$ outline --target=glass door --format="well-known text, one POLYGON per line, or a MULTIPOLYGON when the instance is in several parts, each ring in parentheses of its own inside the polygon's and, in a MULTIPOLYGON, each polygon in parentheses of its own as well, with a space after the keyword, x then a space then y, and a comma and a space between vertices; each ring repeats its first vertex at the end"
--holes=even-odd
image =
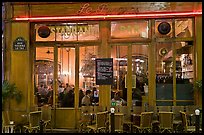
POLYGON ((59 47, 58 50, 58 65, 60 65, 58 70, 57 85, 57 89, 56 96, 57 94, 57 99, 56 104, 57 102, 57 107, 74 107, 74 96, 75 78, 75 48, 73 47, 59 47))

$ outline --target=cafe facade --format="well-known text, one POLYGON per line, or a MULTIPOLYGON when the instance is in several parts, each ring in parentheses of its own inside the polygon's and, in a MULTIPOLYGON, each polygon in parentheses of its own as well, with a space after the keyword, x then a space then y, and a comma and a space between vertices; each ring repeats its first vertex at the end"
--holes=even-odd
POLYGON ((79 90, 85 91, 94 87, 98 88, 99 94, 99 105, 104 106, 109 110, 111 103, 112 93, 120 91, 122 97, 126 100, 129 107, 140 105, 141 106, 149 105, 154 106, 176 106, 195 105, 202 106, 202 93, 194 89, 194 85, 197 80, 202 80, 202 2, 189 2, 185 4, 181 2, 41 2, 8 2, 3 4, 5 5, 4 28, 3 33, 4 37, 3 45, 4 79, 8 80, 16 85, 23 93, 22 103, 18 104, 13 100, 10 105, 10 117, 15 121, 21 121, 21 115, 30 112, 34 106, 39 106, 36 100, 36 89, 42 85, 53 89, 51 104, 53 108, 53 123, 55 128, 77 128, 79 125, 80 114, 79 97, 79 90), (61 84, 65 85, 67 82, 74 90, 74 107, 64 107, 60 106, 58 96, 58 89, 61 84))

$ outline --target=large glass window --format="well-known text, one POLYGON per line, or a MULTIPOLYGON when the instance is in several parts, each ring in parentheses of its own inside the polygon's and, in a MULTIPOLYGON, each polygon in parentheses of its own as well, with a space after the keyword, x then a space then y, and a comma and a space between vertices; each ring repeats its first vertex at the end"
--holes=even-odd
POLYGON ((93 93, 93 100, 92 102, 98 103, 99 101, 99 94, 98 87, 95 83, 95 58, 98 58, 98 46, 87 46, 85 47, 80 47, 79 66, 79 100, 79 106, 81 106, 81 101, 84 95, 86 90, 91 90, 93 93))
POLYGON ((147 86, 148 84, 148 45, 133 45, 132 48, 132 72, 133 76, 136 76, 136 81, 134 81, 134 83, 136 87, 133 87, 132 92, 133 105, 140 106, 142 105, 142 96, 146 95, 145 94, 144 91, 144 86, 147 86))
POLYGON ((87 23, 71 23, 53 24, 36 24, 35 27, 36 41, 81 41, 98 40, 99 38, 99 24, 95 22, 89 22, 87 23))
POLYGON ((179 19, 175 19, 175 36, 180 38, 191 37, 192 37, 193 34, 192 29, 193 31, 192 26, 192 19, 190 18, 183 18, 179 19))
POLYGON ((130 38, 138 38, 136 39, 148 38, 148 21, 142 20, 138 20, 136 21, 112 21, 111 24, 111 38, 113 39, 130 38))
POLYGON ((176 95, 177 105, 192 105, 193 103, 193 87, 194 71, 193 67, 194 63, 193 56, 193 42, 177 42, 176 45, 176 61, 177 59, 176 68, 176 95))
POLYGON ((156 93, 157 105, 173 105, 173 68, 173 54, 172 43, 157 43, 156 48, 156 85, 156 93))
POLYGON ((125 80, 127 73, 127 48, 128 50, 127 46, 112 46, 111 52, 111 56, 113 59, 114 81, 113 85, 110 87, 112 88, 111 99, 114 97, 114 93, 116 92, 120 92, 120 96, 125 100, 127 101, 127 87, 125 87, 125 80))
POLYGON ((75 83, 75 48, 71 47, 62 47, 58 48, 58 63, 60 66, 58 72, 58 86, 57 95, 58 103, 58 107, 74 107, 74 97, 75 91, 74 93, 75 83))
MULTIPOLYGON (((34 83, 35 89, 36 103, 38 106, 42 106, 44 104, 53 104, 53 83, 54 77, 53 79, 54 69, 54 52, 53 47, 36 47, 35 57, 34 66, 34 79, 35 77, 34 83)), ((60 63, 59 65, 59 71, 60 69, 60 63)))

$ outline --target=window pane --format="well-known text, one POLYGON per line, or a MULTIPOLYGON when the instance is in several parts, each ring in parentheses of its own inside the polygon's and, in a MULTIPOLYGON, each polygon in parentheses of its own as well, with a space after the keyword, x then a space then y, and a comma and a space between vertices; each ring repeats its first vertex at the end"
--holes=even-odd
POLYGON ((192 37, 192 19, 185 18, 187 19, 175 19, 175 33, 176 37, 192 37))
MULTIPOLYGON (((95 83, 95 58, 99 57, 98 56, 98 46, 88 46, 86 47, 80 47, 79 71, 79 87, 81 91, 79 97, 79 106, 81 106, 81 101, 86 90, 93 90, 93 86, 94 87, 98 88, 95 83)), ((94 99, 97 98, 97 101, 95 102, 98 102, 98 94, 96 98, 95 96, 94 99)))
MULTIPOLYGON (((176 59, 178 64, 176 66, 176 72, 177 70, 176 77, 176 94, 177 100, 192 100, 193 103, 193 92, 192 93, 193 87, 193 80, 194 76, 193 65, 194 62, 192 57, 193 47, 193 42, 177 42, 176 45, 176 59)), ((177 104, 187 104, 185 105, 193 104, 190 102, 177 102, 177 104)))
MULTIPOLYGON (((173 60, 172 43, 157 43, 156 48, 156 99, 159 100, 173 100, 173 60)), ((157 101, 157 105, 166 105, 170 103, 162 101, 157 101)))
POLYGON ((66 48, 60 47, 62 48, 58 48, 58 62, 60 65, 60 69, 58 73, 58 90, 57 94, 58 100, 58 107, 74 107, 74 95, 75 77, 75 48, 66 48))
POLYGON ((142 21, 139 20, 135 21, 115 21, 111 22, 111 38, 117 38, 115 39, 126 38, 148 38, 148 21, 140 20, 142 21))
MULTIPOLYGON (((35 89, 36 103, 38 106, 42 106, 44 104, 53 104, 53 85, 54 63, 53 59, 54 61, 53 47, 37 47, 36 50, 36 56, 34 70, 34 76, 35 80, 34 83, 35 89)), ((59 66, 60 68, 60 65, 59 66)))
POLYGON ((133 45, 132 50, 132 74, 136 76, 136 80, 137 81, 133 82, 136 87, 135 87, 132 89, 133 93, 132 92, 133 105, 140 106, 142 105, 142 96, 145 96, 144 89, 145 84, 148 85, 148 45, 133 45))
POLYGON ((126 101, 127 101, 127 88, 125 86, 125 77, 127 74, 127 48, 128 50, 127 46, 113 46, 111 50, 111 57, 113 58, 113 62, 114 78, 114 82, 112 86, 111 84, 112 91, 111 95, 111 99, 114 98, 114 92, 120 92, 120 96, 126 101))

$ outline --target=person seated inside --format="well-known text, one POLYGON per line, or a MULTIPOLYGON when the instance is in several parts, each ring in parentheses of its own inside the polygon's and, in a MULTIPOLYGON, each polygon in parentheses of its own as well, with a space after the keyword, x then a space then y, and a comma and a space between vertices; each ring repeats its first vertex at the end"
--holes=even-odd
POLYGON ((112 103, 115 102, 116 104, 116 106, 123 106, 127 104, 125 100, 120 97, 120 92, 115 92, 114 97, 111 101, 112 103))
POLYGON ((92 95, 91 90, 86 90, 86 94, 82 99, 82 103, 81 101, 82 106, 90 106, 92 104, 91 101, 91 97, 92 95))

